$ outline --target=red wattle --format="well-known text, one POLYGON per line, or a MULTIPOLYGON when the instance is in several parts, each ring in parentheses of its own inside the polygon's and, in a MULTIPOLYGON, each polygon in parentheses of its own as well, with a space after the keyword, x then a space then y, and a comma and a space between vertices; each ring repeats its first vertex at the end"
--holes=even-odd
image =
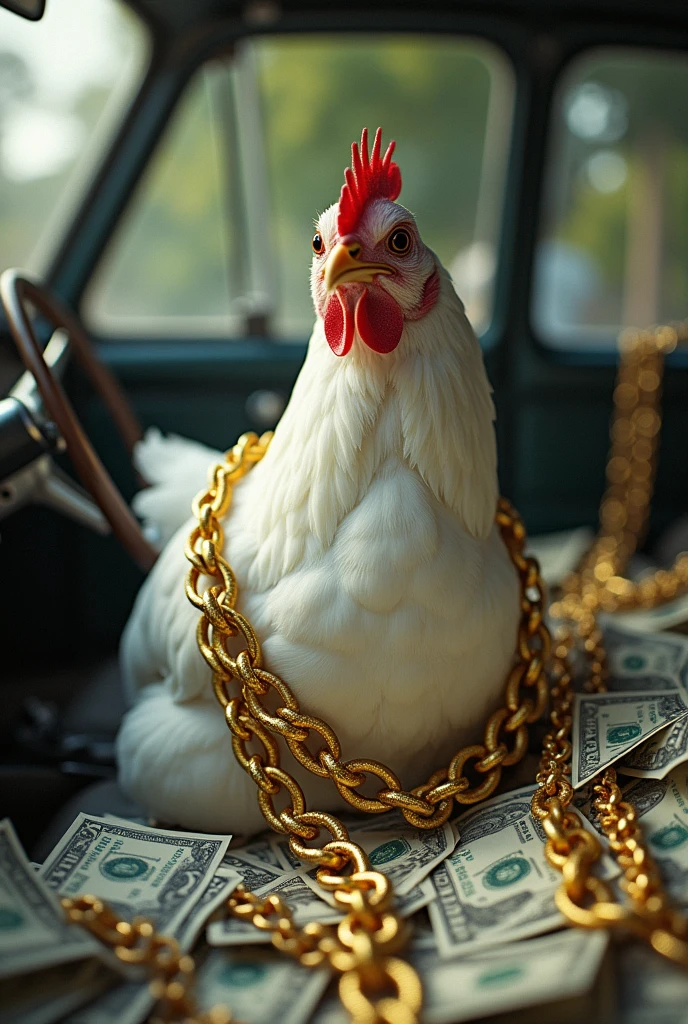
POLYGON ((324 318, 324 323, 326 338, 329 345, 334 354, 342 357, 348 353, 353 343, 354 335, 354 320, 342 302, 339 294, 335 293, 329 300, 324 318))
POLYGON ((368 347, 381 354, 390 353, 397 347, 403 331, 404 321, 401 309, 396 301, 379 286, 365 289, 355 308, 355 324, 358 334, 368 347))

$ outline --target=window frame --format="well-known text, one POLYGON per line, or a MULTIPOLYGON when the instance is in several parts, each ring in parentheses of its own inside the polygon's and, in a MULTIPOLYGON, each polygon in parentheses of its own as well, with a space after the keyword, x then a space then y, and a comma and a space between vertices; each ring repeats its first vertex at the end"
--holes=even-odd
MULTIPOLYGON (((193 58, 181 67, 172 92, 167 95, 166 115, 157 129, 136 176, 131 178, 129 188, 112 222, 110 231, 92 258, 88 277, 79 280, 76 292, 79 311, 93 277, 101 266, 101 262, 145 175, 158 150, 194 76, 202 70, 204 65, 218 59, 231 59, 238 43, 248 39, 264 37, 320 35, 329 34, 376 36, 380 35, 411 36, 417 33, 416 18, 397 17, 380 27, 379 16, 359 17, 355 26, 348 25, 346 17, 333 29, 332 19, 309 19, 306 24, 295 23, 277 30, 271 25, 259 30, 242 26, 237 30, 228 25, 226 33, 218 31, 213 33, 212 40, 198 50, 193 58)), ((498 289, 501 265, 500 261, 511 171, 513 138, 518 91, 517 70, 513 55, 518 52, 518 40, 510 39, 511 51, 508 47, 502 34, 487 34, 486 22, 479 28, 475 19, 459 28, 447 28, 446 19, 438 19, 436 28, 432 19, 422 18, 422 36, 440 39, 452 38, 465 43, 475 42, 493 50, 501 62, 511 93, 509 134, 502 173, 498 229, 495 235, 497 269, 491 293, 491 316, 489 326, 479 337, 484 350, 491 349, 500 333, 495 328, 498 289)), ((196 342, 226 344, 266 336, 261 332, 262 320, 258 318, 256 329, 226 337, 220 337, 215 333, 196 333, 188 335, 188 342, 181 330, 169 336, 154 331, 136 334, 132 331, 97 333, 99 344, 177 345, 196 342)), ((281 346, 290 345, 296 349, 301 345, 280 337, 267 339, 281 346)))
MULTIPOLYGON (((643 42, 628 43, 617 38, 612 42, 581 43, 569 52, 558 68, 550 93, 549 112, 546 129, 546 147, 543 163, 535 234, 530 252, 531 270, 528 297, 528 331, 534 347, 538 354, 558 365, 583 366, 603 366, 616 365, 618 358, 617 346, 609 341, 611 331, 599 332, 600 346, 598 350, 591 345, 576 347, 580 340, 573 331, 565 338, 572 343, 560 346, 550 342, 535 315, 536 280, 537 276, 535 267, 538 243, 544 238, 543 229, 548 222, 547 194, 549 169, 554 166, 553 161, 558 130, 558 114, 557 105, 566 84, 578 62, 600 53, 610 54, 614 51, 653 54, 681 55, 688 65, 688 31, 683 47, 667 43, 660 45, 648 41, 647 35, 643 33, 643 42)), ((688 349, 678 348, 666 358, 669 367, 688 367, 688 349)), ((639 323, 638 327, 651 326, 639 323)), ((688 304, 685 313, 688 319, 688 304)), ((623 328, 619 327, 617 337, 623 328)))
MULTIPOLYGON (((548 366, 612 366, 616 360, 615 352, 562 352, 543 345, 534 332, 531 316, 534 251, 542 217, 544 172, 554 99, 562 74, 571 62, 587 51, 607 47, 628 47, 682 53, 688 52, 688 25, 685 19, 664 14, 664 25, 633 11, 622 26, 608 14, 591 21, 564 9, 552 13, 545 27, 535 9, 529 18, 485 13, 485 8, 448 12, 444 4, 429 5, 423 12, 359 10, 297 13, 287 11, 268 25, 253 25, 230 17, 195 27, 174 40, 136 4, 136 10, 147 20, 152 34, 150 62, 145 79, 46 273, 46 280, 77 310, 92 271, 105 248, 191 75, 210 57, 231 54, 236 40, 251 36, 332 32, 452 35, 481 39, 499 49, 511 67, 514 89, 512 124, 494 288, 492 321, 482 340, 486 352, 502 351, 499 371, 509 373, 515 366, 515 354, 528 354, 531 373, 534 356, 542 371, 548 366)), ((106 345, 121 366, 126 350, 140 341, 113 337, 106 345)), ((157 345, 162 360, 166 346, 197 343, 148 336, 144 342, 157 345)), ((670 356, 670 364, 688 365, 688 355, 678 352, 670 356)))

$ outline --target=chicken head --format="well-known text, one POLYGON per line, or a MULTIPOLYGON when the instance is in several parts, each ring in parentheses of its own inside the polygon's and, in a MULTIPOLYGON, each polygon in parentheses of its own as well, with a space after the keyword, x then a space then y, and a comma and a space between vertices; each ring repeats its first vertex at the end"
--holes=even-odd
POLYGON ((395 144, 391 142, 381 158, 381 128, 377 130, 370 157, 368 153, 367 129, 363 128, 360 147, 353 142, 351 168, 347 168, 339 202, 324 212, 317 222, 312 244, 314 254, 311 271, 311 287, 316 313, 323 319, 327 342, 336 356, 344 356, 350 351, 356 334, 370 349, 383 354, 391 352, 398 346, 406 321, 419 319, 430 311, 438 297, 440 281, 436 257, 422 241, 412 214, 395 201, 401 191, 401 175, 397 164, 391 160, 395 144))

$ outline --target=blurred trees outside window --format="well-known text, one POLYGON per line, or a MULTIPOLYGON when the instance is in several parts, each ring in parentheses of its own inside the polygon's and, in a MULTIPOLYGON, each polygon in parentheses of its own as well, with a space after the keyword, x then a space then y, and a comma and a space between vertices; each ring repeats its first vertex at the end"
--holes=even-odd
POLYGON ((382 126, 384 143, 395 137, 404 186, 400 199, 417 217, 422 236, 452 272, 478 331, 490 323, 494 260, 501 220, 503 189, 511 123, 512 79, 505 56, 478 40, 421 36, 348 36, 268 37, 242 43, 231 60, 209 62, 190 82, 86 296, 85 311, 92 325, 104 335, 199 336, 231 337, 268 333, 278 338, 303 340, 310 335, 314 318, 309 286, 313 218, 338 199, 352 140, 360 138, 361 128, 382 126))
POLYGON ((63 229, 81 199, 89 178, 123 116, 143 73, 148 57, 148 35, 141 22, 119 0, 51 0, 40 23, 27 21, 8 11, 0 8, 0 269, 15 266, 42 273, 58 243, 63 229))
POLYGON ((533 298, 534 325, 543 341, 555 347, 575 349, 610 347, 621 327, 638 327, 688 317, 688 118, 685 98, 688 93, 688 60, 686 56, 664 52, 604 48, 578 58, 566 74, 556 100, 546 181, 546 201, 535 270, 533 298))

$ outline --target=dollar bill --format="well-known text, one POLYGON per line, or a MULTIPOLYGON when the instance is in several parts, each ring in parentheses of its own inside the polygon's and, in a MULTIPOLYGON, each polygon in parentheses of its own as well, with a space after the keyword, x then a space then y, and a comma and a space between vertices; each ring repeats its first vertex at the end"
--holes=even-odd
POLYGON ((196 904, 190 908, 186 916, 180 923, 177 929, 176 936, 183 951, 190 951, 203 927, 216 910, 224 905, 242 879, 239 873, 226 868, 221 865, 196 904))
POLYGON ((236 873, 240 876, 241 881, 247 890, 252 891, 263 888, 273 882, 277 882, 287 872, 281 867, 275 867, 254 859, 242 848, 232 849, 226 853, 221 863, 221 867, 236 873))
MULTIPOLYGON (((384 823, 376 816, 354 819, 352 823, 347 822, 351 841, 361 847, 368 856, 373 868, 380 868, 389 879, 398 895, 402 896, 410 892, 429 875, 435 866, 443 861, 455 848, 459 836, 452 824, 448 822, 441 828, 433 830, 417 829, 407 823, 401 814, 384 815, 384 823)), ((316 868, 308 869, 301 860, 291 852, 287 838, 273 837, 271 842, 276 855, 285 869, 304 871, 311 878, 315 878, 316 868)))
POLYGON ((274 850, 269 836, 260 836, 251 840, 244 846, 240 847, 242 853, 250 862, 260 865, 282 869, 283 867, 280 859, 274 850))
MULTIPOLYGON (((531 785, 491 798, 477 808, 463 813, 457 821, 461 839, 454 853, 433 871, 431 878, 438 897, 427 907, 440 956, 449 959, 468 955, 504 943, 535 936, 561 927, 565 922, 554 904, 554 894, 561 881, 561 873, 549 866, 544 856, 545 834, 540 823, 530 814, 530 805, 535 786, 531 785)), ((617 866, 606 855, 600 862, 600 877, 609 878, 619 875, 617 866)), ((583 819, 583 826, 592 831, 592 826, 583 819)))
POLYGON ((149 983, 131 981, 118 984, 87 1004, 64 1017, 60 1024, 140 1024, 148 1018, 155 1004, 155 998, 151 995, 149 983))
POLYGON ((637 747, 620 762, 617 768, 620 773, 637 777, 663 779, 677 767, 688 760, 688 716, 684 716, 637 747))
POLYGON ((137 915, 149 918, 160 932, 173 935, 201 898, 223 858, 231 837, 207 835, 168 830, 164 831, 81 813, 45 861, 41 875, 48 887, 63 896, 91 893, 106 901, 118 915, 128 920, 137 915))
POLYGON ((270 945, 272 940, 269 932, 256 928, 252 923, 243 921, 236 918, 229 917, 219 921, 211 922, 206 930, 206 940, 212 946, 229 946, 270 945))
MULTIPOLYGON (((436 950, 428 945, 412 947, 408 958, 420 975, 424 991, 423 1021, 427 1024, 454 1024, 545 1003, 561 1005, 562 1001, 576 998, 587 992, 594 983, 608 944, 606 933, 567 929, 557 934, 500 947, 465 959, 449 961, 438 959, 436 950)), ((333 991, 314 1014, 311 1024, 346 1024, 349 1018, 333 991)), ((563 1018, 556 1012, 543 1019, 554 1022, 563 1018)), ((527 1020, 535 1021, 530 1013, 527 1020)))
POLYGON ((684 969, 657 955, 655 951, 641 943, 625 943, 617 952, 617 964, 619 1003, 618 1024, 683 1024, 688 1018, 688 978, 684 969))
POLYGON ((577 788, 628 753, 655 733, 688 713, 688 709, 679 692, 648 691, 627 693, 576 694, 572 731, 573 750, 572 761, 572 785, 577 788))
POLYGON ((528 786, 486 801, 479 809, 466 812, 457 819, 461 840, 456 850, 431 876, 438 897, 428 908, 440 957, 448 958, 472 954, 482 949, 549 931, 561 926, 564 920, 554 906, 553 895, 561 880, 560 874, 548 865, 543 854, 545 837, 540 825, 530 814, 530 802, 535 786, 528 786))
POLYGON ((218 1005, 223 1005, 231 1009, 233 1019, 248 1021, 252 1024, 302 1024, 309 1020, 331 978, 328 970, 309 970, 271 950, 257 949, 248 950, 212 949, 198 971, 196 989, 198 1001, 202 1010, 209 1010, 218 1005))
POLYGON ((657 632, 670 629, 688 622, 688 595, 684 595, 676 599, 653 609, 641 610, 623 613, 616 613, 612 616, 601 617, 601 622, 606 623, 612 621, 623 629, 647 633, 657 632))
POLYGON ((643 634, 633 631, 621 629, 614 625, 607 625, 604 631, 604 640, 610 672, 609 689, 650 690, 657 689, 670 690, 680 687, 684 693, 688 693, 688 638, 668 633, 643 634))
POLYGON ((95 959, 71 964, 62 964, 29 974, 25 974, 0 981, 0 1024, 49 1024, 62 1019, 93 1000, 119 980, 118 976, 95 959))
POLYGON ((327 924, 335 923, 341 919, 342 913, 337 911, 322 899, 306 882, 301 872, 292 872, 282 876, 279 881, 261 890, 257 890, 257 895, 261 897, 274 894, 280 897, 290 908, 294 922, 299 926, 303 925, 311 921, 317 921, 327 924))
POLYGON ((68 923, 55 895, 41 879, 26 857, 12 825, 8 820, 3 820, 0 825, 0 979, 46 966, 89 958, 101 952, 98 943, 81 930, 68 923))
POLYGON ((682 906, 688 906, 688 765, 674 770, 667 778, 660 780, 650 778, 634 779, 623 787, 624 798, 634 806, 642 827, 643 834, 664 881, 673 899, 682 906))
POLYGON ((568 574, 574 570, 594 539, 594 532, 587 527, 579 527, 572 530, 568 530, 527 538, 526 553, 538 560, 541 576, 549 587, 557 586, 568 574))

